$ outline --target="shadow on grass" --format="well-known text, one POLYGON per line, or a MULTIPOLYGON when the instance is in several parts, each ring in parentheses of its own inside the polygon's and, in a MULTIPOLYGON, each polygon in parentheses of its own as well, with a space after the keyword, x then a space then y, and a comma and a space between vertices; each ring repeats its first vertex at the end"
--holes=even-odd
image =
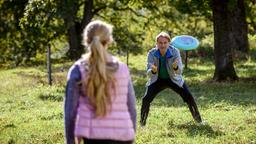
POLYGON ((15 124, 11 123, 12 124, 8 124, 3 127, 5 128, 16 128, 17 126, 15 124))
POLYGON ((194 68, 190 68, 190 67, 186 69, 183 69, 183 75, 187 77, 196 77, 198 75, 205 75, 209 73, 210 72, 210 68, 209 70, 202 70, 194 68))
POLYGON ((39 99, 40 99, 44 101, 55 101, 59 102, 63 101, 63 95, 56 95, 50 94, 46 95, 43 94, 39 95, 39 99))
MULTIPOLYGON (((234 106, 237 105, 243 106, 254 105, 256 104, 256 86, 255 88, 256 82, 256 76, 253 74, 249 74, 245 77, 240 77, 239 81, 215 82, 209 79, 206 79, 202 81, 189 81, 189 83, 186 82, 192 94, 195 98, 197 102, 200 107, 207 107, 210 105, 214 105, 219 103, 223 103, 234 106)), ((171 89, 167 89, 160 92, 155 98, 152 105, 156 106, 177 107, 186 105, 182 100, 180 96, 171 89)), ((132 68, 131 70, 133 74, 134 79, 134 86, 136 94, 137 100, 140 101, 144 94, 146 90, 145 86, 147 79, 144 71, 135 69, 137 68, 132 68)), ((186 72, 187 76, 192 77, 200 75, 204 75, 213 71, 209 70, 200 70, 193 68, 186 72)), ((252 69, 252 67, 247 67, 248 69, 252 69)), ((226 109, 224 104, 223 108, 226 109)))
POLYGON ((49 120, 58 119, 63 119, 63 113, 57 113, 59 114, 55 114, 43 116, 42 115, 40 119, 43 120, 47 120, 45 121, 49 120))
POLYGON ((175 128, 180 129, 187 130, 187 135, 193 137, 197 135, 205 135, 205 136, 214 138, 220 136, 224 135, 225 133, 222 132, 218 130, 214 130, 210 125, 206 124, 204 125, 196 124, 192 122, 181 124, 178 125, 173 123, 174 122, 169 122, 168 124, 170 128, 175 128))
POLYGON ((254 77, 239 77, 239 81, 244 82, 252 82, 256 83, 256 76, 254 77))
POLYGON ((2 126, 0 124, 0 133, 5 130, 8 129, 17 128, 17 127, 14 123, 10 123, 2 126))
POLYGON ((177 128, 180 129, 187 129, 188 135, 189 136, 194 137, 192 136, 200 135, 204 135, 208 137, 213 137, 213 138, 226 134, 218 130, 214 130, 210 125, 205 125, 189 124, 180 124, 182 125, 177 125, 177 128))
MULTIPOLYGON (((255 81, 246 81, 248 82, 230 83, 219 83, 203 84, 193 85, 189 88, 192 94, 195 98, 197 102, 200 107, 209 107, 210 105, 217 106, 216 108, 226 110, 229 106, 231 110, 233 107, 231 106, 235 106, 237 105, 242 106, 255 105, 256 103, 256 94, 255 96, 256 90, 255 85, 256 85, 255 81)), ((155 98, 152 105, 159 106, 174 107, 178 107, 186 105, 183 101, 181 97, 176 93, 170 89, 166 89, 158 94, 155 98)), ((253 78, 248 78, 251 79, 253 78)))

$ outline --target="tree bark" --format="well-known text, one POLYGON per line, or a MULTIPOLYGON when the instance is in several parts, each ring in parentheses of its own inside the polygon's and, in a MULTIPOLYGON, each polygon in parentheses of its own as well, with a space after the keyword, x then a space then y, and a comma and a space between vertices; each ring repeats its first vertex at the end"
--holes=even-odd
POLYGON ((48 83, 51 87, 52 83, 52 76, 51 61, 51 47, 49 43, 47 46, 47 67, 48 79, 48 83))
POLYGON ((82 53, 83 53, 83 49, 80 45, 81 41, 80 33, 77 31, 79 31, 76 26, 75 24, 71 26, 68 30, 68 38, 69 46, 68 57, 73 60, 79 59, 82 53))
POLYGON ((237 50, 241 51, 245 53, 248 53, 249 51, 248 34, 248 26, 246 21, 246 17, 245 10, 244 0, 236 0, 236 4, 235 5, 231 10, 229 18, 231 18, 231 31, 233 32, 234 42, 235 42, 234 49, 237 50))
MULTIPOLYGON (((90 22, 93 17, 93 0, 86 0, 84 4, 84 9, 83 18, 81 22, 75 21, 77 20, 76 15, 77 15, 77 11, 75 8, 73 9, 68 9, 70 10, 69 17, 68 15, 66 21, 68 28, 68 39, 69 45, 68 58, 74 60, 75 60, 79 59, 84 52, 84 47, 82 44, 82 34, 83 30, 88 23, 90 22)), ((73 6, 75 7, 77 6, 73 6)))
POLYGON ((66 29, 67 27, 67 32, 69 47, 69 51, 68 49, 67 56, 68 58, 73 60, 77 59, 80 54, 81 56, 80 51, 81 51, 79 47, 79 39, 78 32, 76 24, 76 16, 79 8, 78 3, 79 2, 75 1, 65 0, 64 6, 65 12, 65 17, 64 19, 66 29))
POLYGON ((231 23, 232 20, 231 20, 228 8, 228 0, 213 0, 212 3, 213 18, 214 30, 214 46, 215 66, 215 70, 213 79, 217 81, 228 80, 226 79, 236 80, 239 78, 236 74, 233 64, 232 48, 234 48, 235 42, 233 38, 231 23))
POLYGON ((93 12, 93 7, 94 9, 93 4, 93 0, 86 0, 85 2, 84 9, 83 18, 81 24, 81 32, 83 32, 83 30, 88 23, 90 22, 93 17, 94 13, 93 12))

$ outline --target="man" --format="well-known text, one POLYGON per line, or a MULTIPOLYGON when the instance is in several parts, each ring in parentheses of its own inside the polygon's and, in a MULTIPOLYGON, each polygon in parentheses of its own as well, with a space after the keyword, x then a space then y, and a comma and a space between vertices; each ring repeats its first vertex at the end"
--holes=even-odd
POLYGON ((180 95, 182 97, 183 101, 187 103, 190 111, 193 117, 196 122, 201 123, 202 121, 201 117, 199 112, 195 101, 193 97, 185 83, 182 77, 182 61, 180 55, 179 50, 175 48, 170 45, 170 37, 166 32, 162 32, 156 36, 156 47, 150 50, 147 57, 147 74, 149 79, 146 85, 147 87, 145 94, 142 100, 141 115, 140 122, 141 126, 145 126, 150 107, 150 104, 158 93, 166 88, 170 88, 180 95))

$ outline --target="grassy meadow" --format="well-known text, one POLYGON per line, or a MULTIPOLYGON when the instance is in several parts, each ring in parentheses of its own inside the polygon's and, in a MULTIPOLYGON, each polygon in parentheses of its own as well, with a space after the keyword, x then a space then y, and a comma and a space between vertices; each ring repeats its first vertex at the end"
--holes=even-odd
MULTIPOLYGON (((207 59, 189 58, 188 69, 184 69, 184 78, 197 102, 203 119, 208 123, 205 125, 199 125, 193 122, 192 117, 186 105, 178 95, 172 91, 167 89, 158 95, 153 102, 146 127, 142 128, 138 125, 136 139, 136 144, 206 144, 204 143, 213 144, 217 143, 226 144, 256 144, 256 59, 250 58, 247 60, 235 61, 235 67, 240 80, 233 82, 225 82, 217 83, 212 81, 214 70, 213 60, 207 59)), ((57 64, 53 64, 53 86, 48 86, 46 66, 43 65, 31 67, 21 67, 13 69, 0 69, 0 144, 49 144, 64 143, 63 106, 63 99, 65 90, 66 76, 68 69, 72 63, 57 64)), ((146 55, 141 55, 137 56, 130 56, 130 60, 129 65, 136 93, 138 118, 139 122, 141 99, 145 91, 145 86, 146 80, 145 69, 146 55)), ((125 61, 125 57, 120 59, 125 61)))

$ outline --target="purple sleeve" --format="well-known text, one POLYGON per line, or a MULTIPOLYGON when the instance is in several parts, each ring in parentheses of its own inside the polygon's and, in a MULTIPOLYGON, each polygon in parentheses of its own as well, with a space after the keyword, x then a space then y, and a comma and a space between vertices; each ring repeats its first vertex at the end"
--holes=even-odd
POLYGON ((133 123, 134 129, 135 132, 136 130, 136 116, 137 118, 136 111, 136 99, 133 86, 131 79, 129 79, 128 90, 128 99, 127 103, 129 112, 133 123))
POLYGON ((68 75, 66 88, 64 102, 64 115, 65 133, 65 143, 67 144, 71 144, 75 143, 74 138, 74 133, 75 121, 77 110, 78 103, 79 97, 79 87, 78 83, 81 79, 81 75, 79 69, 80 68, 76 65, 73 65, 70 69, 68 75))

